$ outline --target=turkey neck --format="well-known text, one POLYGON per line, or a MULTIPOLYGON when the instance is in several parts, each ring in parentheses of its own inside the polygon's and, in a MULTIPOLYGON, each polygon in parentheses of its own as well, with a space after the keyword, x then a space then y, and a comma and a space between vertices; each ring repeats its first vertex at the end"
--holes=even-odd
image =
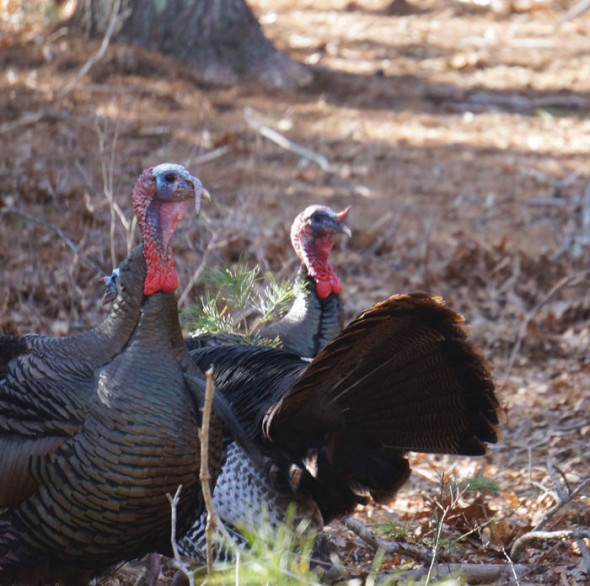
POLYGON ((185 372, 202 377, 202 373, 195 364, 188 351, 183 337, 178 318, 178 308, 174 293, 170 292, 166 293, 160 291, 145 298, 141 311, 141 317, 138 324, 137 343, 141 345, 146 341, 148 349, 154 350, 154 342, 160 343, 165 341, 169 343, 174 359, 185 372))
POLYGON ((143 253, 143 246, 139 245, 133 248, 129 255, 125 258, 119 267, 120 271, 117 283, 118 293, 109 313, 101 323, 88 331, 61 338, 53 338, 54 342, 53 351, 57 359, 60 355, 69 360, 73 358, 80 360, 95 367, 104 364, 123 349, 136 326, 140 317, 142 304, 144 299, 143 286, 146 274, 146 265, 143 253))
POLYGON ((139 318, 144 297, 143 292, 143 285, 147 273, 142 244, 132 248, 130 253, 119 267, 119 276, 117 280, 118 293, 110 312, 100 325, 92 330, 99 339, 115 338, 127 340, 133 331, 139 318))
POLYGON ((315 289, 318 296, 322 299, 328 297, 332 293, 340 294, 342 287, 341 283, 328 259, 334 244, 334 233, 329 233, 322 236, 318 236, 300 235, 292 241, 297 254, 302 262, 302 268, 304 272, 315 280, 315 289))
POLYGON ((326 298, 320 298, 316 293, 316 280, 309 275, 306 267, 302 265, 296 279, 304 285, 298 294, 289 311, 279 323, 281 325, 275 333, 269 325, 269 333, 281 336, 285 348, 292 350, 301 356, 308 357, 313 357, 343 328, 343 310, 341 296, 335 293, 330 293, 326 298))

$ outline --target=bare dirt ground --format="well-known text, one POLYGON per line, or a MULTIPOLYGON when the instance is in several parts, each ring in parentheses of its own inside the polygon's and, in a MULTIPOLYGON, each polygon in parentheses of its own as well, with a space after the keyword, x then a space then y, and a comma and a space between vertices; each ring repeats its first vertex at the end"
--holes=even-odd
MULTIPOLYGON (((342 242, 332 257, 343 281, 348 318, 393 293, 422 289, 440 296, 467 317, 475 342, 492 363, 508 417, 504 440, 482 461, 414 456, 414 475, 392 505, 361 511, 357 517, 386 539, 433 546, 440 525, 440 559, 464 563, 507 563, 514 540, 537 525, 558 501, 590 477, 590 302, 588 298, 590 226, 590 12, 558 26, 558 20, 575 2, 495 2, 496 10, 476 7, 474 2, 417 1, 409 14, 394 14, 384 2, 333 0, 258 0, 251 2, 268 36, 292 57, 313 67, 315 81, 297 94, 274 93, 255 88, 199 89, 182 66, 170 59, 128 47, 111 45, 102 59, 65 94, 62 90, 101 44, 80 39, 21 2, 6 2, 0 22, 0 333, 34 332, 61 335, 88 329, 102 318, 100 276, 123 258, 132 239, 130 192, 141 168, 164 161, 182 162, 200 176, 214 198, 197 223, 185 220, 175 240, 182 306, 194 301, 203 254, 208 265, 236 260, 239 256, 288 277, 297 267, 288 243, 288 226, 296 213, 312 202, 351 208, 352 239, 342 242), (259 133, 263 123, 311 152, 307 157, 280 147, 259 133), (477 477, 476 486, 453 501, 440 488, 443 473, 450 483, 477 477)), ((584 584, 584 544, 571 539, 553 539, 528 544, 511 579, 523 584, 584 584)), ((589 487, 543 521, 543 530, 587 530, 590 523, 589 487)), ((353 577, 364 578, 376 552, 338 523, 334 529, 344 563, 353 577)), ((422 565, 407 556, 387 554, 380 572, 422 565)))

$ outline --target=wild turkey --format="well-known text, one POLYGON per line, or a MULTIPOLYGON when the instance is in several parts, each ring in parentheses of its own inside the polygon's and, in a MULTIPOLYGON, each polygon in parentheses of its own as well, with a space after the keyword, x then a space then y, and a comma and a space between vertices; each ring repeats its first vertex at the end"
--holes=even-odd
POLYGON ((296 217, 291 229, 291 243, 301 263, 298 279, 305 285, 285 318, 261 329, 261 335, 272 339, 277 337, 281 340, 283 348, 304 357, 314 357, 343 327, 343 312, 341 296, 342 285, 328 259, 334 243, 335 233, 344 233, 350 236, 351 232, 345 221, 348 214, 348 208, 338 213, 324 205, 314 205, 308 207, 296 217))
MULTIPOLYGON (((219 514, 231 527, 258 526, 268 504, 271 523, 285 516, 285 502, 297 502, 300 514, 318 520, 318 526, 350 513, 370 496, 377 502, 388 502, 411 474, 407 454, 411 451, 477 456, 486 453, 486 443, 495 443, 501 437, 498 428, 502 412, 495 394, 493 380, 483 357, 469 344, 462 317, 436 298, 423 293, 393 296, 362 314, 329 343, 311 363, 278 349, 241 346, 204 348, 190 352, 198 365, 205 370, 213 364, 216 390, 224 394, 249 436, 261 449, 268 463, 265 475, 249 465, 235 445, 230 459, 223 466, 213 495, 219 514)), ((199 518, 180 545, 186 555, 202 558, 204 518, 199 518)))
MULTIPOLYGON (((100 325, 87 333, 61 338, 28 335, 0 338, 0 483, 0 584, 32 584, 62 581, 68 584, 82 582, 105 566, 154 551, 170 553, 171 515, 166 493, 173 493, 182 484, 178 529, 182 533, 203 508, 199 475, 200 446, 196 431, 200 423, 199 398, 185 386, 184 374, 201 375, 188 353, 180 329, 174 291, 178 283, 169 240, 193 199, 198 210, 203 191, 200 182, 181 165, 163 164, 143 171, 133 190, 134 207, 142 231, 143 245, 135 248, 121 265, 117 298, 109 315, 100 325)), ((210 440, 212 477, 217 475, 221 452, 221 425, 215 417, 210 440)))
MULTIPOLYGON (((291 243, 301 263, 297 279, 302 283, 302 287, 289 312, 278 322, 261 327, 259 332, 262 337, 273 340, 278 338, 283 348, 304 357, 314 357, 343 327, 343 310, 341 296, 342 284, 328 259, 334 244, 335 233, 352 234, 345 222, 349 209, 337 212, 325 205, 311 205, 296 216, 291 228, 291 243)), ((187 346, 191 349, 212 345, 241 343, 239 336, 226 335, 218 336, 199 336, 187 339, 187 346)))

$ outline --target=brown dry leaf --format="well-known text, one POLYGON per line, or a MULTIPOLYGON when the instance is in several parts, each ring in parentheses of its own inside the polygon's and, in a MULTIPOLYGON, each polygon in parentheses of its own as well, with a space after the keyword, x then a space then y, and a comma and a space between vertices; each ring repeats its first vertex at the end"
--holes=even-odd
POLYGON ((445 524, 452 528, 456 529, 463 532, 467 532, 486 523, 494 516, 496 511, 492 510, 482 495, 478 495, 471 503, 463 505, 457 505, 451 508, 451 500, 447 499, 441 502, 443 509, 450 507, 445 517, 445 524))

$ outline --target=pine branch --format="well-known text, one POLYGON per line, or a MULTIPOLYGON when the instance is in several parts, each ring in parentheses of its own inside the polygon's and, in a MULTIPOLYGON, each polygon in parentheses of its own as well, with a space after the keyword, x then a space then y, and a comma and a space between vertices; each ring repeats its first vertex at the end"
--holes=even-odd
POLYGON ((287 311, 297 296, 303 289, 303 283, 292 283, 285 279, 278 283, 272 273, 268 273, 267 276, 269 283, 261 295, 257 297, 255 308, 261 315, 258 325, 280 319, 287 311))
POLYGON ((220 309, 219 293, 214 298, 208 294, 200 300, 200 307, 191 307, 183 310, 183 317, 190 321, 190 336, 215 335, 225 333, 234 333, 235 327, 227 306, 223 305, 220 309))
POLYGON ((183 320, 187 322, 192 337, 232 335, 237 337, 232 343, 238 343, 276 347, 280 346, 280 339, 264 339, 257 330, 261 324, 279 319, 286 313, 297 296, 303 290, 303 284, 292 283, 287 280, 277 281, 271 273, 266 274, 268 285, 260 292, 255 290, 256 283, 261 280, 259 266, 249 269, 241 259, 235 268, 226 267, 222 269, 204 268, 201 280, 210 288, 218 289, 214 297, 209 293, 199 299, 196 307, 188 308, 183 311, 183 320), (250 326, 249 319, 254 312, 259 315, 254 326, 250 326))

